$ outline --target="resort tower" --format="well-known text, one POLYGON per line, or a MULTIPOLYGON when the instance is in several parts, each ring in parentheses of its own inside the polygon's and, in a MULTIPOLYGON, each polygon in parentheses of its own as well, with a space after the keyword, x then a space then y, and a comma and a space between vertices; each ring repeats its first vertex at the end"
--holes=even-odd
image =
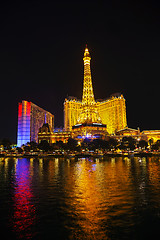
POLYGON ((84 75, 83 88, 82 105, 80 114, 77 122, 82 124, 85 123, 101 123, 101 120, 99 115, 97 109, 96 103, 94 97, 93 89, 91 75, 90 62, 91 58, 87 46, 84 53, 84 59, 83 57, 84 65, 84 75))
POLYGON ((106 127, 105 133, 107 133, 111 135, 116 133, 116 131, 123 129, 127 126, 126 109, 126 102, 124 96, 120 93, 112 94, 109 98, 100 100, 95 100, 93 90, 91 74, 91 70, 90 63, 91 57, 88 49, 86 46, 83 59, 84 63, 84 70, 83 89, 82 100, 78 100, 77 98, 73 97, 69 97, 65 99, 64 104, 64 127, 65 131, 71 131, 76 132, 74 131, 82 126, 80 125, 88 124, 92 125, 102 126, 106 127))

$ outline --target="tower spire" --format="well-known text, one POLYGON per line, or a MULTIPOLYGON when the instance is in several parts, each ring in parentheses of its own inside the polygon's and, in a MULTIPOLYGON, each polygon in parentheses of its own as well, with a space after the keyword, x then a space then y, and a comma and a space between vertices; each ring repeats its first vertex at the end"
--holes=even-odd
POLYGON ((91 59, 90 54, 87 47, 85 49, 83 61, 84 61, 84 76, 83 89, 82 104, 85 105, 90 105, 90 103, 94 104, 95 102, 93 91, 91 75, 90 65, 90 61, 91 59))
POLYGON ((86 46, 83 59, 84 63, 84 76, 83 87, 82 106, 82 111, 80 114, 78 121, 78 123, 92 123, 96 122, 100 124, 101 120, 97 111, 96 104, 94 97, 92 82, 91 76, 90 63, 91 58, 90 55, 88 48, 86 46))

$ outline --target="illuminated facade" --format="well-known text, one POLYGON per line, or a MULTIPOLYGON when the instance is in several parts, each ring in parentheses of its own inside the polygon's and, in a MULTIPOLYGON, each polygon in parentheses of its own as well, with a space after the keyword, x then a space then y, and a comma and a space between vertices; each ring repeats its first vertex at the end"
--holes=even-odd
POLYGON ((101 123, 84 123, 80 124, 76 124, 76 125, 72 127, 72 137, 76 139, 77 140, 81 141, 85 138, 96 139, 96 138, 100 138, 105 139, 106 133, 107 135, 106 129, 106 125, 101 123))
POLYGON ((147 141, 152 140, 154 144, 157 140, 160 140, 160 130, 143 130, 141 133, 139 127, 138 129, 134 129, 126 127, 127 128, 121 129, 123 130, 116 131, 116 135, 114 135, 114 139, 115 138, 122 140, 123 137, 132 137, 137 140, 139 140, 137 141, 143 140, 147 141))
POLYGON ((97 101, 97 107, 98 111, 103 123, 107 125, 107 132, 110 134, 115 134, 115 132, 125 128, 127 126, 126 111, 126 107, 125 100, 122 94, 115 94, 117 95, 112 95, 109 99, 102 101, 101 102, 97 101))
POLYGON ((65 99, 64 106, 64 127, 65 131, 72 131, 72 126, 76 125, 80 112, 81 112, 82 102, 73 97, 69 97, 65 99))
POLYGON ((22 102, 18 104, 18 125, 17 142, 17 146, 19 146, 19 147, 28 142, 33 141, 38 142, 38 135, 39 129, 43 124, 44 122, 49 124, 53 130, 54 128, 54 115, 53 115, 49 112, 39 107, 31 102, 25 101, 23 100, 22 102))
POLYGON ((122 140, 124 136, 125 137, 131 137, 137 140, 138 141, 142 140, 146 140, 146 136, 142 136, 140 132, 140 129, 139 128, 135 129, 126 127, 126 128, 116 131, 116 135, 115 133, 114 138, 118 140, 122 140))
POLYGON ((146 140, 148 140, 152 139, 154 143, 158 140, 160 140, 160 130, 145 130, 141 132, 142 137, 143 136, 146 136, 146 140))
POLYGON ((77 100, 76 98, 70 97, 65 99, 64 104, 64 127, 65 131, 73 131, 73 136, 75 132, 80 133, 80 129, 75 126, 80 126, 79 124, 83 125, 86 123, 92 124, 95 123, 100 123, 99 130, 103 125, 103 132, 105 131, 109 134, 115 134, 116 131, 123 129, 127 126, 126 111, 126 107, 125 100, 122 94, 112 95, 109 99, 100 101, 95 101, 94 97, 91 77, 90 62, 91 58, 87 47, 85 50, 83 61, 84 59, 84 73, 83 92, 82 101, 77 100), (104 128, 106 124, 106 129, 104 128))
POLYGON ((50 143, 55 143, 59 141, 62 141, 63 143, 67 143, 68 139, 71 138, 71 133, 70 131, 64 132, 66 131, 54 131, 53 133, 53 131, 48 123, 46 123, 39 129, 38 138, 38 143, 39 143, 44 140, 45 140, 49 143, 52 144, 50 143))

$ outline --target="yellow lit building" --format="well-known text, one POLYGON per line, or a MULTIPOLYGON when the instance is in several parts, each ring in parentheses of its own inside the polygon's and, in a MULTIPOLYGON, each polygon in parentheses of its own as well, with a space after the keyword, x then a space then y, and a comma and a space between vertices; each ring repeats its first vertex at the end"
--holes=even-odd
POLYGON ((103 123, 107 125, 107 132, 110 134, 114 134, 115 132, 125 128, 127 126, 126 111, 126 107, 125 100, 122 94, 117 94, 112 96, 108 99, 103 101, 97 101, 97 108, 100 116, 103 123))
POLYGON ((72 131, 72 126, 76 125, 80 112, 81 112, 82 102, 78 100, 74 97, 68 97, 70 98, 66 98, 64 102, 64 127, 65 131, 72 131))
POLYGON ((64 104, 64 131, 55 133, 55 132, 50 131, 48 127, 44 126, 40 129, 38 136, 39 142, 45 139, 51 143, 61 140, 64 142, 66 142, 70 136, 71 137, 81 141, 82 140, 87 137, 92 139, 99 138, 105 139, 107 135, 115 134, 117 130, 118 131, 125 128, 127 126, 126 113, 126 107, 125 100, 122 94, 115 94, 106 100, 98 101, 95 100, 94 95, 92 83, 90 63, 91 57, 88 49, 86 46, 83 59, 84 63, 84 75, 83 88, 82 101, 77 99, 76 97, 69 97, 65 99, 64 104))
POLYGON ((160 140, 160 130, 145 130, 141 132, 141 133, 142 136, 146 136, 147 140, 148 140, 152 139, 154 143, 155 142, 158 140, 160 140))
MULTIPOLYGON (((106 133, 113 134, 117 131, 123 129, 127 126, 126 111, 126 107, 125 100, 122 94, 116 94, 112 96, 106 100, 99 101, 95 101, 94 97, 91 77, 90 62, 91 58, 87 47, 86 47, 83 60, 84 60, 84 73, 83 92, 82 101, 78 100, 73 97, 66 98, 64 102, 64 127, 65 131, 72 131, 72 127, 78 124, 89 123, 98 123, 106 125, 106 133)), ((103 130, 104 132, 104 127, 103 130)))
POLYGON ((52 144, 50 143, 55 143, 59 141, 62 141, 63 143, 67 143, 68 139, 71 138, 71 132, 69 131, 59 131, 55 132, 55 130, 53 133, 53 131, 48 123, 44 123, 42 127, 39 129, 38 138, 38 143, 39 143, 44 140, 45 140, 49 143, 52 144))

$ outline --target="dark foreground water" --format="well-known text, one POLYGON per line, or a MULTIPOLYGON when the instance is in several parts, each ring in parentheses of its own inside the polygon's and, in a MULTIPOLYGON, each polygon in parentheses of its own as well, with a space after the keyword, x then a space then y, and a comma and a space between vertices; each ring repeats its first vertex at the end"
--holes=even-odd
POLYGON ((65 239, 82 240, 89 239, 93 240, 104 239, 160 239, 160 158, 135 158, 131 159, 125 158, 85 159, 62 159, 54 158, 52 159, 6 159, 5 162, 0 159, 0 227, 2 239, 65 239))

